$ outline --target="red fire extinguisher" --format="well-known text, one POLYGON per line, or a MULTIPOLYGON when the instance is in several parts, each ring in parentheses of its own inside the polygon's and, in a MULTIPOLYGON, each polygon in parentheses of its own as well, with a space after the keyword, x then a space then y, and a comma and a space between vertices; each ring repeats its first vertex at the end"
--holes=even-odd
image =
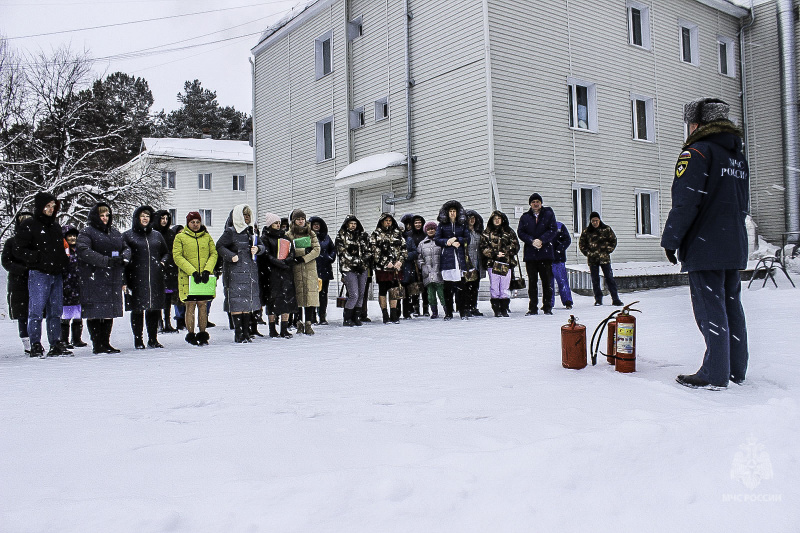
POLYGON ((568 324, 561 327, 562 365, 564 368, 575 369, 581 369, 587 366, 586 326, 577 323, 575 316, 571 314, 568 324))
POLYGON ((629 313, 632 311, 641 312, 630 307, 639 301, 626 305, 621 309, 613 312, 597 326, 593 334, 590 345, 592 365, 596 365, 598 353, 606 356, 609 364, 614 364, 616 371, 626 373, 635 371, 636 341, 635 342, 636 319, 629 313), (600 345, 604 329, 607 333, 607 353, 600 352, 600 345))

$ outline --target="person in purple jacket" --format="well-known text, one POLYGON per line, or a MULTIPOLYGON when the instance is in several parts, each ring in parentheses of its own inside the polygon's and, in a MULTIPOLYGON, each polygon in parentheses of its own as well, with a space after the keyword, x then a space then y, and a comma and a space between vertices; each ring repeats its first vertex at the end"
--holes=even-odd
POLYGON ((538 277, 542 280, 542 309, 545 315, 552 315, 552 294, 551 283, 554 254, 553 242, 557 233, 556 217, 552 208, 542 206, 543 198, 536 192, 529 197, 530 209, 520 217, 517 234, 519 238, 524 244, 524 258, 528 279, 529 308, 526 316, 538 314, 538 277))

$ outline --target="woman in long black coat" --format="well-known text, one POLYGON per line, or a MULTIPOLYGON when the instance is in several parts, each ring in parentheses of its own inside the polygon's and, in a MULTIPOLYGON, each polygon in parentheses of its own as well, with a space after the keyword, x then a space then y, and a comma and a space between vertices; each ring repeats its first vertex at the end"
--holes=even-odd
MULTIPOLYGON (((316 234, 320 245, 320 254, 317 258, 316 263, 318 278, 322 281, 321 288, 319 292, 319 306, 317 310, 319 317, 319 324, 324 325, 328 324, 327 320, 328 290, 330 282, 333 278, 333 264, 336 259, 337 252, 335 244, 329 234, 326 222, 320 217, 312 216, 309 221, 309 225, 316 234)), ((312 318, 312 323, 317 324, 316 316, 312 318)))
POLYGON ((114 318, 123 316, 124 266, 130 261, 131 253, 122 236, 113 225, 113 212, 108 204, 101 202, 94 206, 90 212, 87 225, 79 234, 76 249, 79 260, 81 303, 82 318, 87 319, 87 326, 92 340, 94 353, 119 353, 119 350, 111 346, 109 341, 114 318))
MULTIPOLYGON (((18 329, 25 353, 30 354, 30 341, 27 330, 29 293, 28 292, 28 269, 25 262, 15 256, 13 252, 15 237, 13 236, 6 240, 2 252, 2 267, 9 272, 7 283, 7 299, 10 318, 18 321, 18 329)), ((34 215, 26 210, 17 214, 15 218, 15 234, 22 222, 34 215)))
POLYGON ((173 303, 173 295, 175 295, 175 301, 180 301, 177 297, 178 289, 178 269, 173 260, 172 255, 172 251, 175 235, 175 230, 171 227, 173 220, 168 210, 159 210, 154 214, 153 229, 159 232, 164 239, 167 246, 168 254, 168 258, 163 267, 164 289, 165 290, 163 308, 163 328, 160 330, 165 333, 171 333, 177 331, 171 324, 171 307, 173 303))
POLYGON ((286 237, 285 231, 281 229, 281 218, 274 214, 267 212, 261 236, 261 241, 265 248, 265 253, 259 257, 259 269, 262 282, 262 290, 268 314, 269 328, 269 337, 279 337, 290 338, 293 336, 288 332, 289 320, 289 314, 297 308, 297 304, 293 270, 294 260, 294 251, 290 241, 286 237), (279 259, 279 239, 284 239, 289 247, 288 255, 283 259, 279 259), (276 319, 279 314, 281 318, 280 335, 276 328, 276 319))
POLYGON ((124 241, 131 251, 131 259, 126 269, 127 300, 136 349, 144 349, 143 329, 146 324, 148 339, 147 346, 151 348, 164 348, 157 339, 158 323, 163 305, 164 289, 164 266, 169 256, 167 245, 161 233, 154 230, 154 210, 147 205, 135 209, 131 228, 123 234, 124 241))
POLYGON ((434 239, 437 245, 442 248, 440 266, 444 283, 445 307, 445 320, 453 319, 453 300, 462 320, 467 319, 466 304, 463 300, 464 289, 463 272, 466 271, 465 248, 470 242, 470 233, 467 223, 466 212, 459 202, 451 200, 445 203, 440 210, 438 217, 439 224, 434 239))

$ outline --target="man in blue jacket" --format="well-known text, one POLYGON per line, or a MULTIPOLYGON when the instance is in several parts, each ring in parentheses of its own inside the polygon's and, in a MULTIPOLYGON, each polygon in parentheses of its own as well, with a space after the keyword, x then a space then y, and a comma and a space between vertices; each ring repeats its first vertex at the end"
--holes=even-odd
POLYGON ((704 98, 685 105, 684 114, 690 134, 677 161, 672 189, 672 207, 664 228, 661 244, 672 264, 682 261, 682 271, 688 272, 692 304, 697 324, 705 339, 706 349, 702 366, 694 375, 678 375, 677 382, 685 386, 699 388, 726 387, 729 381, 740 384, 745 380, 748 358, 746 323, 740 299, 741 291, 740 270, 746 267, 748 250, 745 223, 749 202, 749 168, 742 151, 741 131, 728 119, 729 105, 721 100, 704 98))
POLYGON ((529 309, 525 316, 538 314, 538 295, 537 278, 541 278, 543 292, 542 303, 542 309, 545 315, 552 315, 552 291, 551 284, 554 255, 553 241, 558 231, 555 214, 551 208, 542 206, 542 197, 537 193, 533 193, 529 199, 530 209, 521 216, 518 227, 518 238, 524 242, 524 258, 528 279, 529 309))

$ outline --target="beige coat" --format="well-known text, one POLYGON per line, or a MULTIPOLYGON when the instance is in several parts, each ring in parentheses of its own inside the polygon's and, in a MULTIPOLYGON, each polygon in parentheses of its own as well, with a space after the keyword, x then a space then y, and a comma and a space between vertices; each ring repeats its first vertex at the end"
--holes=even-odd
POLYGON ((307 225, 301 228, 292 223, 286 237, 293 242, 294 239, 310 235, 312 245, 310 250, 300 249, 295 249, 295 256, 303 259, 303 263, 296 263, 293 268, 294 279, 297 303, 298 307, 319 307, 319 290, 316 259, 320 254, 320 245, 317 236, 307 225))

